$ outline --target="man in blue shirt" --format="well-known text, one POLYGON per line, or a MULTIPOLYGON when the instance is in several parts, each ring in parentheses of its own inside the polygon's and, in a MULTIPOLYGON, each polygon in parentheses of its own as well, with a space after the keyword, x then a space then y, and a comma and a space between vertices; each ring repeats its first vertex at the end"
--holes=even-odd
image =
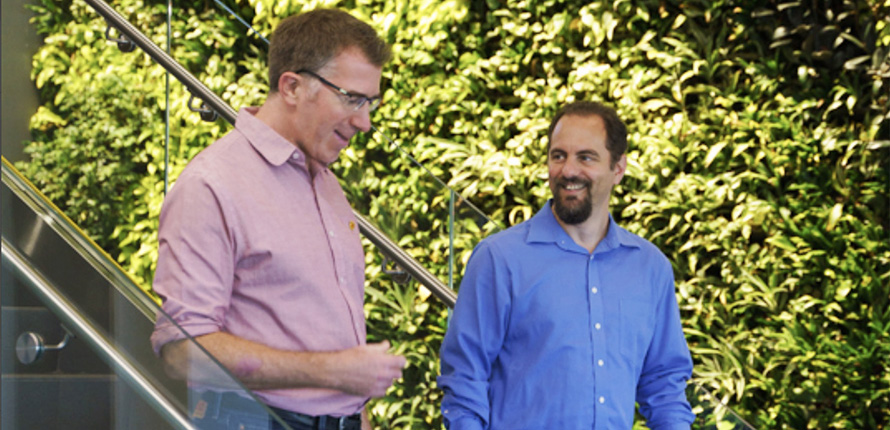
POLYGON ((632 429, 636 401, 652 430, 689 429, 694 417, 685 395, 686 381, 691 375, 692 363, 681 325, 671 264, 654 245, 618 226, 610 214, 608 204, 613 186, 619 183, 626 170, 627 129, 613 109, 594 102, 577 102, 566 106, 554 117, 549 130, 548 162, 550 187, 554 197, 531 219, 481 241, 469 261, 452 319, 441 349, 441 376, 437 379, 445 394, 441 405, 446 425, 450 430, 479 429, 517 430, 526 429, 632 429))

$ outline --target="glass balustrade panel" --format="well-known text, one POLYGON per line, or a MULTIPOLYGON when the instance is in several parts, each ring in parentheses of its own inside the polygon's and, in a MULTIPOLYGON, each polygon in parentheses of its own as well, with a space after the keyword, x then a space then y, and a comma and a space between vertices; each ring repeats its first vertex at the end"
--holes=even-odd
POLYGON ((63 428, 66 423, 82 428, 188 428, 196 424, 189 417, 190 406, 201 400, 195 388, 197 380, 205 387, 238 395, 264 419, 270 421, 279 419, 177 326, 189 348, 186 378, 170 376, 148 342, 157 318, 167 318, 153 301, 103 252, 3 159, 2 207, 3 271, 2 326, 3 428, 63 428))

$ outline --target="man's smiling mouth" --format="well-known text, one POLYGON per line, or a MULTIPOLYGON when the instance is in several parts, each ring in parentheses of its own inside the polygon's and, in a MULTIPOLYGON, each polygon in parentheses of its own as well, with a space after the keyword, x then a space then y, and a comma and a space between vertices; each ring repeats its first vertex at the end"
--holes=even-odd
POLYGON ((348 142, 350 140, 348 139, 350 138, 346 137, 338 131, 335 131, 335 133, 338 137, 344 141, 348 142))

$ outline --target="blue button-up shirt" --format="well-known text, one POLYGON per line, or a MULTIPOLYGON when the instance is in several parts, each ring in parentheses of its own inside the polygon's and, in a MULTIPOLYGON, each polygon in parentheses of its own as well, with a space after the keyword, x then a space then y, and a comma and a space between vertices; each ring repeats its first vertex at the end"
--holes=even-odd
POLYGON ((636 401, 652 430, 687 429, 695 417, 685 396, 686 381, 691 375, 692 363, 681 325, 671 264, 654 245, 618 226, 610 216, 608 233, 592 253, 575 243, 557 222, 548 203, 530 220, 483 240, 474 251, 466 269, 454 313, 441 350, 441 375, 437 381, 445 393, 441 408, 449 429, 632 429, 636 401))

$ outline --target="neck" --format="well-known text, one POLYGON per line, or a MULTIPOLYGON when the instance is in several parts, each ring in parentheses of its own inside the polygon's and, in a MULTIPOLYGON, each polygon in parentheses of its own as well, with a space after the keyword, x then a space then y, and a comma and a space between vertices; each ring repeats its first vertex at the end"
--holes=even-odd
POLYGON ((595 249, 608 232, 609 226, 609 216, 607 211, 600 211, 594 210, 586 220, 578 224, 568 224, 562 221, 556 213, 555 208, 551 205, 551 209, 557 221, 567 234, 572 238, 575 243, 591 252, 595 249))
POLYGON ((256 113, 255 117, 264 123, 288 141, 299 147, 295 129, 293 107, 284 102, 279 93, 274 93, 269 95, 266 100, 256 113))
POLYGON ((313 178, 319 170, 325 167, 315 160, 311 159, 298 141, 298 137, 297 126, 294 122, 294 107, 285 103, 280 94, 276 92, 270 95, 256 113, 255 117, 264 123, 293 145, 300 149, 303 154, 306 158, 306 166, 313 178))

